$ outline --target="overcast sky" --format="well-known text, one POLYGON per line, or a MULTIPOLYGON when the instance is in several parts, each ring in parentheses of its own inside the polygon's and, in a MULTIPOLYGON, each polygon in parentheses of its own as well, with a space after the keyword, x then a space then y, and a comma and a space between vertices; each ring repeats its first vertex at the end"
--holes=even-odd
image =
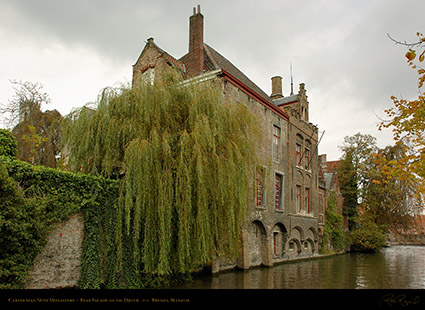
POLYGON ((14 94, 9 79, 42 83, 52 101, 45 109, 56 109, 63 115, 96 99, 101 89, 118 83, 131 81, 132 67, 149 37, 154 37, 157 45, 178 59, 187 52, 189 18, 195 5, 200 4, 204 20, 204 40, 234 64, 267 93, 271 92, 271 77, 277 75, 283 76, 284 96, 290 92, 290 62, 293 66, 294 85, 305 82, 310 105, 310 121, 318 126, 320 134, 325 131, 318 153, 328 153, 328 160, 336 160, 341 156, 337 146, 342 144, 343 138, 359 132, 377 137, 380 148, 393 143, 391 131, 378 132, 378 117, 385 117, 384 110, 392 106, 391 95, 412 99, 417 97, 417 74, 406 65, 405 55, 406 48, 395 44, 387 37, 387 33, 398 40, 412 42, 416 40, 416 32, 425 32, 425 0, 265 0, 259 1, 237 0, 181 0, 177 1, 119 0, 0 0, 0 103, 7 103, 14 94))

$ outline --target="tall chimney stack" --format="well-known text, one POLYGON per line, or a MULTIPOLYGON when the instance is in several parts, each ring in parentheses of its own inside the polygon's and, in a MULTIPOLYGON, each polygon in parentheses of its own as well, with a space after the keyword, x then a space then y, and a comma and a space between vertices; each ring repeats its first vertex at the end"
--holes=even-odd
POLYGON ((271 78, 272 82, 272 93, 270 97, 273 99, 283 98, 282 85, 282 77, 280 76, 275 76, 271 78))
POLYGON ((203 20, 204 18, 200 11, 200 5, 198 5, 197 8, 193 8, 193 14, 190 18, 189 35, 189 51, 187 71, 189 77, 196 76, 203 73, 204 61, 204 51, 203 46, 204 42, 203 37, 203 20))

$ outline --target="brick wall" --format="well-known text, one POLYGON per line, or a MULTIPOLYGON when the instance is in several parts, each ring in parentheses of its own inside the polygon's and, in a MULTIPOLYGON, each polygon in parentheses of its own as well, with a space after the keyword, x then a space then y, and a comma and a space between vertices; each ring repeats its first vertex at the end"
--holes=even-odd
POLYGON ((167 63, 166 59, 161 51, 155 44, 153 38, 149 38, 147 43, 141 54, 136 62, 133 66, 132 85, 137 85, 143 81, 148 81, 152 77, 160 79, 163 71, 168 70, 169 66, 167 63))
POLYGON ((190 18, 189 23, 189 52, 187 66, 187 71, 188 77, 193 77, 203 73, 204 63, 204 49, 203 28, 204 18, 200 11, 200 6, 198 5, 197 11, 194 10, 193 14, 190 18))
POLYGON ((317 128, 306 122, 293 117, 288 121, 264 106, 230 83, 223 81, 223 90, 226 99, 247 105, 256 116, 259 122, 258 130, 262 137, 260 146, 258 150, 261 165, 265 170, 264 185, 264 203, 262 207, 257 207, 255 202, 254 179, 251 190, 252 197, 242 239, 243 239, 241 254, 237 263, 238 267, 246 269, 260 264, 269 266, 285 260, 317 254, 318 248, 318 183, 317 128), (304 148, 307 144, 308 139, 311 159, 310 169, 300 169, 296 167, 296 142, 301 143, 304 148), (305 187, 310 189, 310 212, 297 212, 295 202, 295 190, 297 184, 302 186, 302 199, 304 204, 305 187), (273 126, 278 126, 281 131, 280 157, 278 161, 273 160, 273 126), (275 210, 275 174, 282 175, 282 210, 275 210), (296 139, 302 135, 302 141, 296 139), (296 247, 290 247, 290 243, 296 247))

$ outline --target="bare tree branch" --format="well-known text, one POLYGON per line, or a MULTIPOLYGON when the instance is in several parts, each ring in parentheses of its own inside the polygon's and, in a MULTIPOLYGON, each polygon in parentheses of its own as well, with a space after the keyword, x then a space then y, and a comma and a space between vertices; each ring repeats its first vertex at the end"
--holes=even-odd
POLYGON ((42 91, 43 87, 42 83, 34 83, 25 81, 25 82, 13 80, 9 80, 15 92, 11 100, 9 100, 8 104, 0 104, 0 112, 2 116, 3 120, 8 126, 13 127, 18 123, 20 112, 21 107, 25 108, 29 112, 40 110, 43 105, 50 103, 50 98, 47 93, 42 91))
POLYGON ((401 42, 403 41, 399 41, 391 37, 389 33, 387 33, 387 35, 391 41, 392 41, 397 45, 401 45, 406 46, 410 48, 419 46, 424 45, 424 41, 419 40, 418 42, 410 43, 405 42, 407 41, 401 42))

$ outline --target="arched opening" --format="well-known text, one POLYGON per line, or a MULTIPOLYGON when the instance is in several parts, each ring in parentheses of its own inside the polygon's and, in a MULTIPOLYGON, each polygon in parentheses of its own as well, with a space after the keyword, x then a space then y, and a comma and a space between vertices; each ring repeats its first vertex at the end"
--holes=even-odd
POLYGON ((313 254, 314 251, 315 253, 315 243, 312 239, 308 238, 304 241, 304 251, 309 254, 313 254))
POLYGON ((318 242, 318 234, 316 230, 312 227, 310 227, 307 232, 306 239, 309 239, 311 244, 311 249, 312 253, 316 252, 317 250, 316 245, 318 242))
POLYGON ((285 253, 286 249, 286 243, 288 234, 285 226, 281 223, 276 223, 278 224, 275 224, 272 230, 272 250, 273 258, 275 259, 282 258, 285 253))
POLYGON ((261 265, 264 260, 266 249, 266 231, 264 226, 261 221, 256 220, 251 223, 249 231, 249 242, 250 264, 252 266, 257 266, 261 265))
POLYGON ((291 233, 291 237, 299 240, 304 240, 304 233, 301 227, 297 226, 293 228, 292 227, 291 233))
POLYGON ((304 240, 304 233, 301 227, 297 226, 293 228, 292 227, 290 239, 291 237, 291 239, 288 245, 290 251, 289 255, 290 253, 291 256, 298 255, 302 252, 304 245, 301 241, 304 240))
POLYGON ((300 254, 302 249, 301 244, 299 240, 295 238, 293 238, 289 241, 288 246, 288 254, 291 256, 295 256, 299 254, 300 254))

